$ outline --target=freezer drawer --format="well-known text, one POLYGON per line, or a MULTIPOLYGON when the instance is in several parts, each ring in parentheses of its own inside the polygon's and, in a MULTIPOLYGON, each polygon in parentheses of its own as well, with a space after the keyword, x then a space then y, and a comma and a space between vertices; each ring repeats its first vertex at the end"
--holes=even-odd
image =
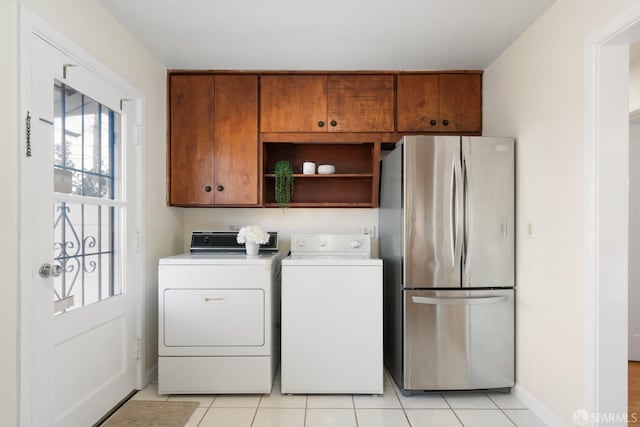
POLYGON ((514 289, 497 290, 405 291, 404 342, 404 390, 468 390, 513 387, 514 381, 514 289))

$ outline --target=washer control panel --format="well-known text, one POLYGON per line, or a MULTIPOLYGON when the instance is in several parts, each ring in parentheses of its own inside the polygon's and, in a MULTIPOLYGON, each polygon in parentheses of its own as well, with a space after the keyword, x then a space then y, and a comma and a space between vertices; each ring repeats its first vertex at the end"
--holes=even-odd
POLYGON ((360 234, 293 234, 291 244, 291 252, 297 254, 335 254, 333 253, 348 255, 370 255, 371 251, 370 239, 368 235, 360 234))

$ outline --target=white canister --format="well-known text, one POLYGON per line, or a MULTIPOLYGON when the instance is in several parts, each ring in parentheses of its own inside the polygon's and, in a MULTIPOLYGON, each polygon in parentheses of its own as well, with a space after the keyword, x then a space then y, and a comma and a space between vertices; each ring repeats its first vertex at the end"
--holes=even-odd
POLYGON ((303 174, 315 174, 315 166, 316 168, 315 162, 303 162, 303 174))

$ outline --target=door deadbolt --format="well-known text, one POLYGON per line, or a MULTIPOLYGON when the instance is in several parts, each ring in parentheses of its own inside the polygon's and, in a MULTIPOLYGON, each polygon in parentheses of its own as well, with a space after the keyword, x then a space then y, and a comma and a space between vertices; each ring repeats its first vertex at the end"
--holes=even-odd
POLYGON ((42 278, 57 277, 61 275, 63 271, 63 269, 61 265, 57 264, 52 265, 48 263, 44 263, 46 264, 42 264, 39 270, 39 274, 42 278))

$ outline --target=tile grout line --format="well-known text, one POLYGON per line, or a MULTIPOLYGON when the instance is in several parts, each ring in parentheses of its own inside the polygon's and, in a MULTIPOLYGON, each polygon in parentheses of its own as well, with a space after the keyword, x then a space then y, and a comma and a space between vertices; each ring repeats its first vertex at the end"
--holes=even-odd
POLYGON ((359 422, 355 405, 355 398, 353 394, 351 395, 352 405, 356 422, 356 427, 359 427, 359 422))
POLYGON ((517 427, 517 425, 515 421, 510 418, 508 414, 504 412, 503 408, 496 402, 494 401, 488 393, 484 393, 490 400, 491 402, 495 404, 503 415, 516 427, 517 427))
POLYGON ((207 407, 204 413, 197 424, 197 426, 195 427, 200 427, 200 426, 202 423, 208 412, 211 408, 210 406, 208 407, 207 407))
POLYGON ((460 425, 464 427, 464 423, 463 422, 460 418, 455 410, 451 405, 446 396, 443 392, 442 395, 442 396, 445 401, 456 418, 460 424, 460 425))
POLYGON ((396 391, 396 387, 393 387, 393 384, 397 385, 394 380, 392 380, 393 382, 392 386, 397 399, 398 399, 399 403, 408 426, 412 427, 412 424, 408 417, 408 414, 406 413, 406 409, 399 395, 398 394, 399 390, 399 386, 397 390, 396 391))
POLYGON ((303 427, 306 427, 308 403, 309 395, 305 395, 305 407, 304 414, 303 427))
MULTIPOLYGON (((264 396, 264 394, 262 394, 259 399, 253 415, 250 425, 250 427, 254 425, 258 410, 260 407, 260 405, 264 396)), ((272 392, 273 390, 273 383, 272 385, 272 392)))

